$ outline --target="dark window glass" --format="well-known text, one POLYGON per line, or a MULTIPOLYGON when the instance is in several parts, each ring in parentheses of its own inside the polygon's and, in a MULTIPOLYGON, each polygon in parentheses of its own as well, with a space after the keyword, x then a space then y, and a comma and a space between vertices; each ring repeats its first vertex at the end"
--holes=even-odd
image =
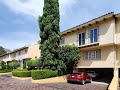
POLYGON ((93 43, 98 42, 98 29, 96 28, 90 31, 90 43, 93 43))
POLYGON ((91 30, 90 33, 90 43, 93 43, 93 30, 91 30))
POLYGON ((85 43, 85 33, 80 33, 79 36, 79 45, 84 45, 85 43))

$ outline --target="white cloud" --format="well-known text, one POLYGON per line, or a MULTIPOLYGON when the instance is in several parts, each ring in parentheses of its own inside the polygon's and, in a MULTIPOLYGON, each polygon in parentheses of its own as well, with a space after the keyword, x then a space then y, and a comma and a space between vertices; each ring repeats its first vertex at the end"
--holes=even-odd
MULTIPOLYGON (((17 14, 21 14, 33 16, 33 17, 38 18, 39 14, 41 16, 43 13, 44 0, 11 0, 13 1, 9 0, 4 0, 2 1, 3 3, 4 4, 11 10, 17 14)), ((68 0, 59 0, 60 6, 60 11, 61 15, 64 15, 65 14, 67 9, 70 9, 73 5, 77 3, 78 0, 70 0, 72 1, 68 0)))

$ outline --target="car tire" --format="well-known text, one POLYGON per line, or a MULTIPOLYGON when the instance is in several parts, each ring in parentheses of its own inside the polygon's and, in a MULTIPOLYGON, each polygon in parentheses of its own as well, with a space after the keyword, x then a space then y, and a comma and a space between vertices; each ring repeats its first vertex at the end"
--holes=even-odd
POLYGON ((91 83, 92 83, 92 78, 88 81, 91 83))
POLYGON ((85 80, 82 80, 81 83, 83 86, 85 84, 85 80))
POLYGON ((70 81, 67 81, 67 83, 70 83, 70 81))

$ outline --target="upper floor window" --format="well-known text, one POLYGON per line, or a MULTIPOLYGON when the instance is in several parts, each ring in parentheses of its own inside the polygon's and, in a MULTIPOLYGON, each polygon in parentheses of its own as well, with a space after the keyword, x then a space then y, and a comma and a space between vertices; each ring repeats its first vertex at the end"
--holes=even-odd
POLYGON ((12 56, 12 58, 16 57, 16 53, 15 52, 12 56))
POLYGON ((98 42, 98 37, 99 33, 98 32, 98 28, 93 28, 95 29, 91 29, 90 32, 90 43, 93 43, 98 42))
POLYGON ((60 44, 64 44, 65 43, 65 39, 63 37, 60 41, 60 44))
POLYGON ((27 53, 27 49, 25 49, 25 53, 27 53))
POLYGON ((85 32, 81 33, 80 33, 78 37, 79 39, 79 46, 82 45, 86 44, 85 43, 85 32))
POLYGON ((21 52, 19 52, 19 55, 21 55, 21 52))

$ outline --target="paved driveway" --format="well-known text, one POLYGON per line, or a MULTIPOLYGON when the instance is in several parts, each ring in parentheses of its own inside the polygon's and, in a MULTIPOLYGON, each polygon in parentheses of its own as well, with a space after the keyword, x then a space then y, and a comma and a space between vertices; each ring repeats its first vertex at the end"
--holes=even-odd
POLYGON ((49 84, 32 84, 30 80, 23 81, 14 79, 10 77, 12 76, 9 75, 3 75, 5 76, 0 76, 0 90, 105 90, 107 89, 107 85, 103 85, 95 84, 88 83, 84 85, 76 84, 61 83, 49 84))

